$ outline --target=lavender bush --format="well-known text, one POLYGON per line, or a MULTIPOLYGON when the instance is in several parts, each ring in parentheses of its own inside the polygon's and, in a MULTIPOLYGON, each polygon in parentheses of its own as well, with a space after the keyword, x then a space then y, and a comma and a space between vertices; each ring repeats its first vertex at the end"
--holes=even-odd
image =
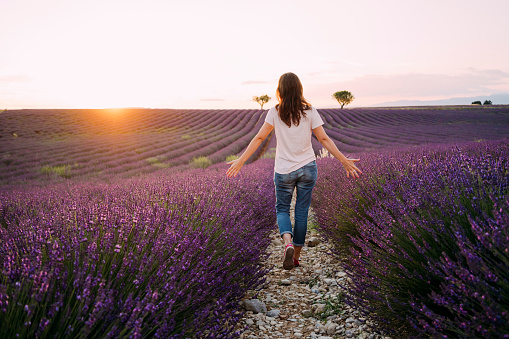
POLYGON ((226 167, 217 165, 206 170, 199 169, 166 176, 155 176, 142 179, 120 180, 110 185, 95 185, 79 184, 21 190, 3 189, 0 194, 0 338, 18 337, 134 337, 180 338, 235 337, 233 327, 242 314, 237 303, 247 290, 259 287, 264 281, 265 270, 258 264, 269 241, 268 233, 275 225, 275 213, 271 213, 275 199, 271 179, 274 161, 266 160, 244 168, 240 176, 234 179, 227 179, 224 174, 226 167))
POLYGON ((464 144, 459 147, 447 146, 363 155, 361 167, 365 173, 360 181, 346 183, 337 163, 330 159, 319 159, 320 176, 314 199, 319 226, 326 236, 334 240, 338 257, 342 259, 350 281, 347 300, 360 310, 375 314, 380 326, 386 330, 414 335, 424 333, 437 337, 475 337, 492 338, 509 337, 509 252, 508 195, 509 145, 507 141, 464 144))

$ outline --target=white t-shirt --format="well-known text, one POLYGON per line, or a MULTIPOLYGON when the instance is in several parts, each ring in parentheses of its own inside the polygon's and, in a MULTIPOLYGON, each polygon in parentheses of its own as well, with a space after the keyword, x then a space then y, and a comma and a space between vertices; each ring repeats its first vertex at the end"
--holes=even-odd
POLYGON ((276 108, 272 107, 268 112, 265 121, 274 127, 277 141, 275 164, 275 172, 282 174, 286 174, 294 171, 311 162, 316 159, 311 142, 312 129, 316 128, 324 124, 324 123, 317 110, 313 107, 306 111, 306 117, 301 117, 298 127, 293 124, 290 128, 280 119, 276 108))

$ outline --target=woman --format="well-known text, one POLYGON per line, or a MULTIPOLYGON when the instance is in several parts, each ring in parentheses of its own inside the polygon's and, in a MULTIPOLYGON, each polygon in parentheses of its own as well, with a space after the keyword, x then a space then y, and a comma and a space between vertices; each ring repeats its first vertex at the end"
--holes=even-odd
POLYGON ((230 166, 227 172, 228 177, 236 176, 246 161, 274 128, 277 140, 274 181, 276 189, 276 207, 278 227, 285 246, 283 265, 284 269, 290 270, 299 265, 300 252, 305 243, 308 213, 311 201, 311 194, 317 178, 316 158, 311 143, 311 132, 313 132, 320 143, 337 159, 341 162, 347 173, 347 177, 352 176, 358 178, 361 172, 354 164, 361 159, 348 159, 339 150, 323 129, 323 121, 317 111, 303 96, 303 87, 298 77, 292 73, 285 73, 280 77, 276 93, 279 103, 268 111, 265 122, 239 159, 229 162, 230 166), (295 224, 292 232, 290 216, 290 206, 295 188, 297 193, 295 209, 295 224))

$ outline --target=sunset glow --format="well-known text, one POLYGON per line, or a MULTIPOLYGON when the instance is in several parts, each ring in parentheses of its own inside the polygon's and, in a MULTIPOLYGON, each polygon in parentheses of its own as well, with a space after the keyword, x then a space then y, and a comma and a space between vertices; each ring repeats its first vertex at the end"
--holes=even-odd
POLYGON ((506 36, 509 26, 505 16, 509 9, 509 2, 491 0, 480 3, 473 1, 429 1, 425 3, 363 1, 286 1, 128 1, 0 0, 2 15, 0 22, 0 108, 94 108, 117 107, 218 108, 257 108, 251 96, 267 94, 273 98, 266 106, 275 105, 275 91, 278 77, 289 70, 299 75, 304 85, 306 97, 317 107, 338 107, 331 97, 332 92, 347 89, 356 95, 355 105, 371 105, 392 100, 413 99, 425 100, 509 93, 509 47, 506 36))

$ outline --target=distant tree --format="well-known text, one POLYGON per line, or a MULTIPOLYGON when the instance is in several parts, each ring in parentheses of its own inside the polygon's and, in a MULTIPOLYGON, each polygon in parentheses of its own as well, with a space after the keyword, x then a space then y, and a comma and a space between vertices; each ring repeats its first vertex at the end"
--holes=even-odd
POLYGON ((492 105, 492 101, 490 100, 485 100, 483 104, 484 105, 492 105))
POLYGON ((482 105, 482 102, 480 101, 476 101, 472 102, 472 105, 482 105))
POLYGON ((341 106, 341 109, 343 109, 344 105, 347 105, 351 103, 355 98, 352 94, 351 92, 344 90, 345 91, 340 91, 336 92, 331 96, 335 99, 336 99, 341 106))
POLYGON ((259 104, 261 105, 261 109, 263 109, 263 105, 272 99, 267 95, 263 95, 261 96, 255 96, 253 97, 253 101, 255 101, 259 104))

